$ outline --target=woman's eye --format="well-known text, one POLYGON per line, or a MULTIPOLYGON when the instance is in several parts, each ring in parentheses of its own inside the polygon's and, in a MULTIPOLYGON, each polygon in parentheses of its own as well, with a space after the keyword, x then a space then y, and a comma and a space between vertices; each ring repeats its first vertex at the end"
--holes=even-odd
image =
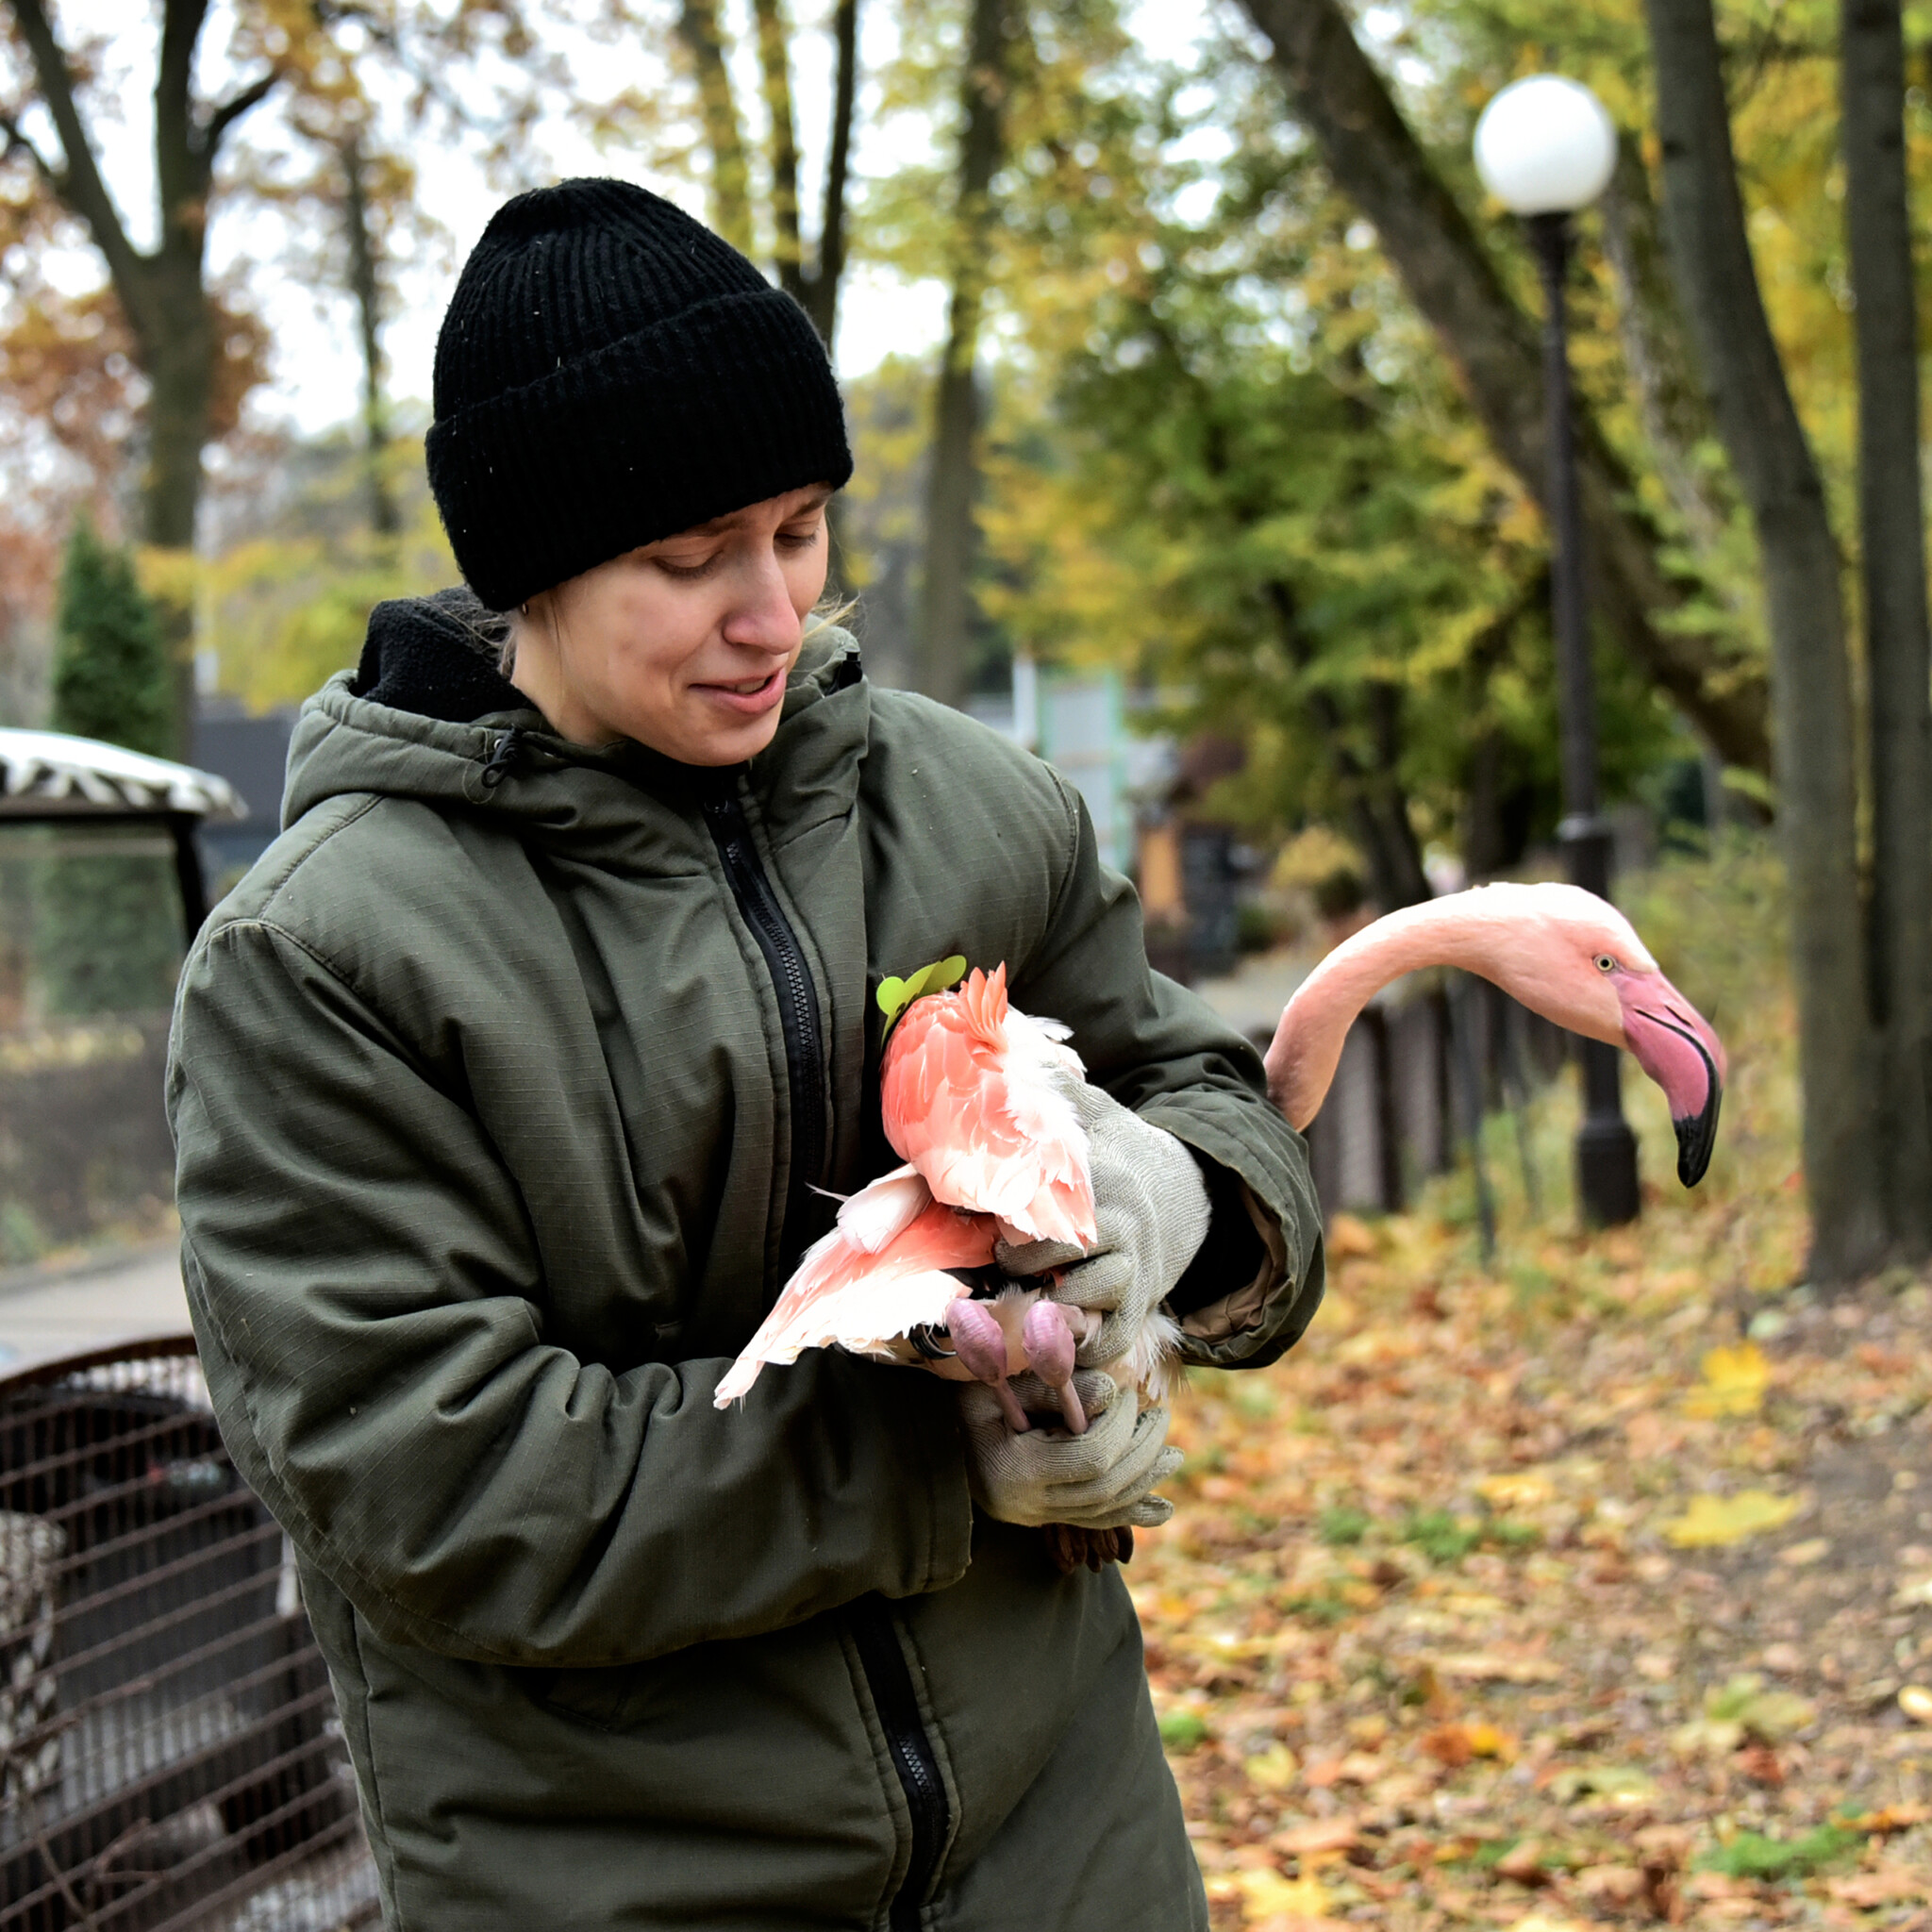
POLYGON ((680 558, 661 554, 653 558, 653 562, 665 574, 675 578, 692 579, 703 577, 710 572, 717 560, 717 555, 696 558, 680 558))
POLYGON ((1617 969, 1618 962, 1614 957, 1607 954, 1598 954, 1594 962, 1599 971, 1607 974, 1617 969))
POLYGON ((817 545, 822 528, 822 524, 815 524, 807 528, 792 530, 780 530, 778 541, 784 547, 796 551, 808 550, 817 545))

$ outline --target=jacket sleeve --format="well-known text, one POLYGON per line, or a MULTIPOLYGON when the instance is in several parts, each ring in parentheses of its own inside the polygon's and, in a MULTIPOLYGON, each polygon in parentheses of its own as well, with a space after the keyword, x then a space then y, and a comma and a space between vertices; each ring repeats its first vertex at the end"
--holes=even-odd
POLYGON ((1199 1262, 1184 1282, 1184 1358, 1198 1367, 1257 1367, 1274 1361, 1300 1339, 1323 1298, 1322 1220, 1309 1174, 1306 1142, 1267 1099, 1262 1061, 1255 1047, 1197 997, 1147 965, 1139 900, 1128 881, 1102 865, 1087 808, 1055 773, 1068 816, 1068 860, 1045 934, 1015 981, 1015 1004, 1067 1023, 1091 1076, 1121 1102, 1188 1144, 1204 1164, 1218 1220, 1199 1262), (1244 1256, 1240 1275, 1199 1286, 1195 1277, 1220 1256, 1244 1256), (1245 1214, 1253 1231, 1225 1225, 1236 1214, 1245 1214))
POLYGON ((475 1660, 573 1668, 640 1661, 698 1642, 779 1629, 872 1591, 905 1597, 956 1581, 968 1562, 972 1515, 951 1389, 818 1350, 784 1374, 766 1374, 733 1411, 711 1406, 723 1358, 645 1365, 618 1374, 545 1341, 540 1262, 515 1183, 471 1113, 426 1077, 385 1024, 287 930, 240 920, 212 932, 189 962, 177 1007, 168 1100, 176 1141, 185 1278, 212 1399, 236 1462, 293 1539, 383 1638, 475 1660))

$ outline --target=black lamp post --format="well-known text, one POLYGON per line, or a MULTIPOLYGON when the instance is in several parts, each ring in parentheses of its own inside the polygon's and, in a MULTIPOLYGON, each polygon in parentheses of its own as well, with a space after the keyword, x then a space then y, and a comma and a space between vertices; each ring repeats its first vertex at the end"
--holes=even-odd
MULTIPOLYGON (((1558 674, 1563 815, 1558 829, 1572 883, 1609 898, 1612 839, 1601 810, 1594 681, 1584 588, 1582 530, 1574 447, 1564 284, 1572 247, 1571 215, 1596 199, 1608 182, 1616 158, 1615 131, 1599 101, 1582 85, 1552 75, 1515 82, 1491 101, 1475 129, 1475 162, 1487 188, 1524 220, 1540 265, 1545 299, 1544 351, 1549 476, 1547 511, 1552 541, 1553 620, 1558 674)), ((1628 1223, 1640 1213, 1635 1138, 1622 1113, 1620 1054, 1607 1042, 1580 1041, 1586 1114, 1575 1143, 1578 1195, 1585 1220, 1599 1226, 1628 1223)))

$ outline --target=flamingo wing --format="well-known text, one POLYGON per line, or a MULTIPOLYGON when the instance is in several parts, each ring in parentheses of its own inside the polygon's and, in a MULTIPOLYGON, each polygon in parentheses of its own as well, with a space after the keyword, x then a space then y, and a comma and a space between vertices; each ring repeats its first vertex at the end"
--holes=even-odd
POLYGON ((722 1408, 746 1393, 766 1363, 790 1364, 806 1349, 837 1344, 860 1353, 883 1353, 884 1344, 923 1324, 940 1324, 961 1288, 952 1271, 991 1264, 998 1230, 991 1216, 965 1214, 934 1201, 924 1180, 908 1166, 883 1177, 846 1201, 834 1228, 808 1250, 765 1321, 716 1387, 713 1404, 722 1408))
POLYGON ((1096 1237, 1087 1136, 1061 1083, 1082 1072, 1077 1057, 1059 1043, 1065 1029, 1012 1010, 1007 1002, 1003 966, 991 978, 976 970, 959 991, 918 1000, 889 1042, 882 1079, 883 1124, 893 1148, 924 1177, 936 1200, 974 1212, 991 1214, 1025 1239, 1068 1241, 1090 1247, 1096 1237))

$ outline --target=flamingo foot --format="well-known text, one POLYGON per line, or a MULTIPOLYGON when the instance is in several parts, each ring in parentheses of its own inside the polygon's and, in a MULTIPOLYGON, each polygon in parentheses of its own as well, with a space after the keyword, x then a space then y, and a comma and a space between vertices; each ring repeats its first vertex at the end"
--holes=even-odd
POLYGON ((983 1305, 961 1298, 950 1303, 945 1319, 958 1360, 977 1379, 993 1389, 1008 1425, 1016 1433, 1025 1433, 1032 1425, 1008 1381, 1006 1336, 995 1318, 983 1305))
POLYGON ((1027 1309, 1023 1325, 1023 1344, 1032 1370, 1052 1391, 1071 1435, 1084 1434, 1089 1423, 1073 1383, 1076 1346, 1064 1307, 1058 1304, 1041 1300, 1027 1309))

